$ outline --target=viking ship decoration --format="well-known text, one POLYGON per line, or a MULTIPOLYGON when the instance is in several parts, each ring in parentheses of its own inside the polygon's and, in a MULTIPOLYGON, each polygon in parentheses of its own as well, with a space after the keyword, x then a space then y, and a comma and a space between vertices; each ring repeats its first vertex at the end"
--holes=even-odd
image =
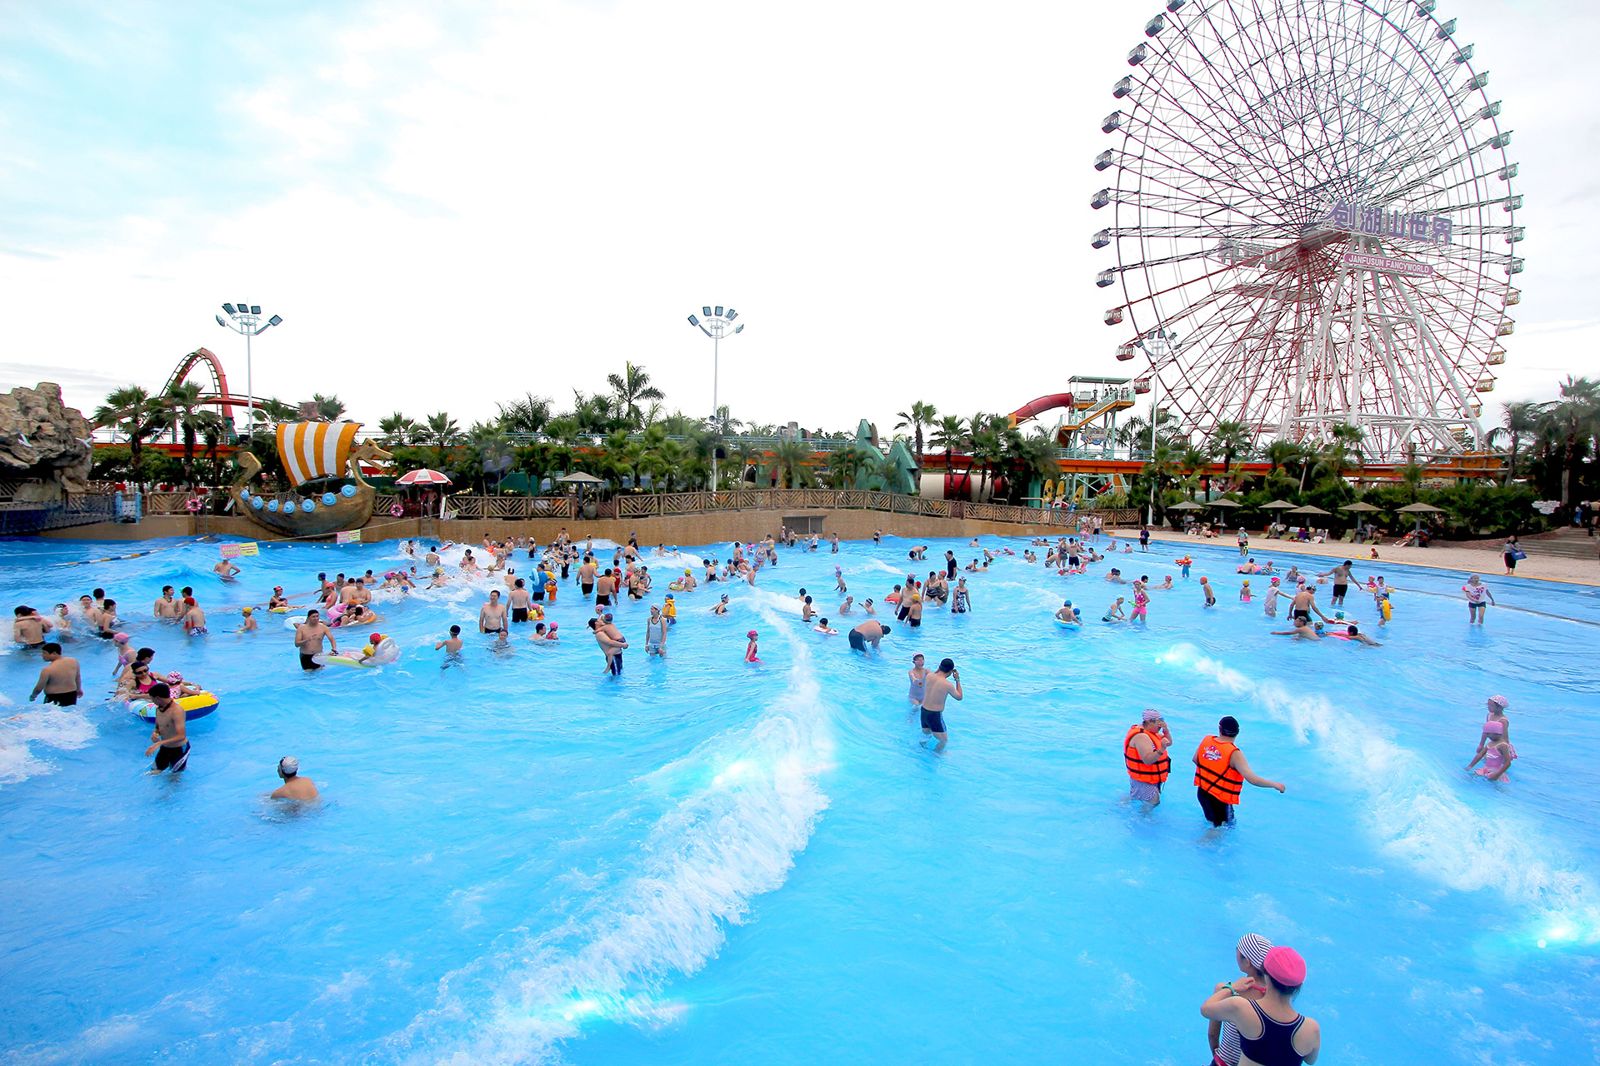
POLYGON ((268 530, 287 536, 319 536, 362 527, 373 513, 376 490, 361 477, 361 461, 386 460, 392 456, 371 442, 355 442, 361 424, 303 421, 278 424, 276 430, 279 458, 292 487, 288 495, 273 497, 252 492, 247 485, 262 469, 260 461, 247 449, 235 455, 241 473, 230 489, 237 510, 268 530))

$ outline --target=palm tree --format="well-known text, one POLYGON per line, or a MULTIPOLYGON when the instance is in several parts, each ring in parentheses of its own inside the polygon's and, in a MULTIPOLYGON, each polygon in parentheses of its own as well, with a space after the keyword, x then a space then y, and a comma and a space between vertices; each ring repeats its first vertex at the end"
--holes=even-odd
POLYGON ((915 456, 920 471, 924 449, 924 440, 923 429, 925 425, 932 425, 938 416, 935 405, 916 400, 908 412, 901 412, 897 414, 898 421, 894 429, 912 428, 916 451, 915 456))
POLYGON ((461 442, 461 431, 458 423, 444 411, 428 416, 419 441, 430 445, 435 449, 434 460, 436 467, 443 467, 446 463, 449 450, 461 442))
POLYGON ((134 483, 143 491, 144 486, 142 452, 144 442, 157 435, 170 421, 170 410, 160 399, 152 397, 140 386, 127 386, 110 392, 104 403, 96 409, 93 420, 96 425, 109 426, 127 436, 131 471, 134 483))
POLYGON ((849 489, 854 487, 855 480, 863 466, 863 454, 855 446, 835 450, 828 455, 827 476, 829 487, 836 489, 849 489))
POLYGON ((780 480, 780 487, 795 488, 809 487, 812 482, 811 470, 807 463, 815 457, 810 447, 802 441, 786 441, 779 442, 774 452, 774 468, 780 480))
POLYGON ((1242 422, 1227 420, 1219 422, 1213 427, 1209 442, 1209 451, 1212 456, 1220 457, 1223 461, 1222 478, 1226 482, 1235 457, 1241 457, 1247 454, 1251 446, 1251 436, 1249 428, 1242 422))
POLYGON ((1212 453, 1206 449, 1190 443, 1184 445, 1176 457, 1177 464, 1186 476, 1185 480, 1192 486, 1197 480, 1203 484, 1205 498, 1209 501, 1210 485, 1209 469, 1212 459, 1212 453))
POLYGON ((1487 439, 1490 446, 1496 446, 1502 439, 1509 442, 1508 466, 1502 484, 1509 485, 1516 477, 1519 452, 1522 443, 1536 433, 1544 405, 1526 401, 1503 404, 1503 420, 1501 425, 1490 432, 1487 439))
POLYGON ((1561 452, 1561 504, 1564 509, 1569 508, 1573 495, 1573 484, 1579 459, 1591 440, 1600 429, 1600 385, 1586 378, 1575 378, 1569 375, 1560 387, 1560 398, 1545 408, 1541 421, 1544 434, 1549 437, 1561 452))
POLYGON ((1269 464, 1268 479, 1273 478, 1280 470, 1284 470, 1300 456, 1300 449, 1298 443, 1281 438, 1270 441, 1263 453, 1269 464))
POLYGON ((333 394, 325 396, 319 393, 313 395, 313 401, 316 406, 318 418, 325 421, 336 421, 342 418, 346 411, 345 405, 333 394))
POLYGON ((180 382, 172 386, 159 400, 170 413, 174 430, 181 438, 183 446, 182 470, 184 479, 192 488, 197 484, 193 460, 198 437, 210 427, 222 421, 215 412, 204 409, 201 404, 201 386, 192 382, 180 382))
POLYGON ((627 421, 629 429, 642 429, 645 422, 644 414, 639 405, 640 400, 661 401, 664 397, 660 390, 651 385, 648 373, 642 368, 625 361, 624 373, 607 375, 607 381, 611 388, 615 409, 621 417, 627 421))
POLYGON ((1009 427, 1009 421, 1004 416, 992 415, 979 412, 970 419, 971 433, 971 454, 973 461, 980 468, 980 480, 979 499, 983 499, 992 474, 1004 455, 1002 432, 1009 427))
POLYGON ((498 420, 503 431, 510 433, 534 435, 543 431, 551 418, 551 405, 549 400, 529 393, 520 399, 498 405, 498 420))
POLYGON ((466 432, 464 441, 472 456, 478 477, 480 489, 487 493, 486 474, 493 468, 497 475, 497 485, 505 473, 500 464, 512 454, 512 447, 498 423, 474 423, 466 432))
POLYGON ((379 427, 385 446, 407 446, 417 443, 423 428, 414 420, 397 411, 390 415, 380 419, 379 427))
POLYGON ((948 415, 940 418, 932 433, 931 444, 944 450, 944 458, 947 471, 953 467, 952 454, 954 450, 964 449, 968 446, 966 424, 960 416, 948 415))

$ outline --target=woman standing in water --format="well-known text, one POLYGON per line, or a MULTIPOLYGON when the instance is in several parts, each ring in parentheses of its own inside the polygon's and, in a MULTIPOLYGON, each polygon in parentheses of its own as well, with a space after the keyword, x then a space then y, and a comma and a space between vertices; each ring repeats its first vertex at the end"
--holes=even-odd
POLYGON ((1220 984, 1202 1005, 1201 1014, 1209 1020, 1230 1023, 1239 1031, 1240 1066, 1298 1066, 1302 1063, 1315 1063, 1320 1050, 1320 1027, 1315 1020, 1298 1013, 1291 1002, 1306 980, 1306 966, 1302 957, 1292 948, 1280 946, 1271 948, 1263 958, 1261 982, 1246 976, 1220 984), (1260 999, 1251 998, 1259 991, 1260 999))

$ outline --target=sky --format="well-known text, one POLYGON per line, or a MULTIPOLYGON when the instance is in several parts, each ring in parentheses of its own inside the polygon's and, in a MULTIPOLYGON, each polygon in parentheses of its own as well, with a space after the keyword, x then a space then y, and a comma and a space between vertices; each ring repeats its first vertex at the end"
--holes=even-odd
MULTIPOLYGON (((630 361, 645 368, 676 410, 711 411, 712 343, 685 321, 704 304, 735 306, 748 329, 721 350, 718 399, 743 421, 846 428, 867 417, 887 431, 914 400, 954 413, 1009 411, 1081 374, 1118 374, 1090 234, 1104 224, 1089 207, 1112 87, 1155 4, 817 2, 799 6, 711 0, 484 3, 0 3, 0 387, 56 380, 72 405, 91 410, 109 389, 130 382, 158 390, 182 355, 202 345, 221 355, 236 391, 245 389, 245 340, 213 322, 222 301, 250 300, 285 320, 255 343, 254 391, 293 402, 335 392, 358 420, 447 410, 464 426, 528 391, 566 405, 630 361)), ((1485 422, 1497 421, 1500 401, 1550 397, 1563 374, 1600 374, 1600 271, 1590 244, 1600 225, 1600 119, 1590 47, 1600 36, 1600 7, 1583 3, 1438 0, 1491 78, 1525 197, 1523 299, 1485 422)))

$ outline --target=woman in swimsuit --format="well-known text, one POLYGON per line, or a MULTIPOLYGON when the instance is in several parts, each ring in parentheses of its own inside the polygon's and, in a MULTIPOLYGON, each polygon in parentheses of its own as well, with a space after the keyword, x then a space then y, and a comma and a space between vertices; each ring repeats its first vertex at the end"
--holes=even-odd
POLYGON ((1219 984, 1201 1007, 1202 1015, 1210 1020, 1230 1023, 1238 1029, 1242 1066, 1297 1066, 1304 1062, 1315 1063, 1320 1051, 1320 1027, 1316 1021, 1295 1011, 1292 1001, 1305 981, 1306 967, 1303 958, 1294 949, 1280 946, 1269 949, 1261 966, 1264 973, 1262 982, 1246 976, 1219 984), (1259 1000, 1252 998, 1259 991, 1259 1000))
POLYGON ((919 653, 913 656, 912 667, 908 672, 909 683, 908 698, 913 708, 920 708, 925 692, 925 686, 928 673, 925 667, 925 656, 919 653))

